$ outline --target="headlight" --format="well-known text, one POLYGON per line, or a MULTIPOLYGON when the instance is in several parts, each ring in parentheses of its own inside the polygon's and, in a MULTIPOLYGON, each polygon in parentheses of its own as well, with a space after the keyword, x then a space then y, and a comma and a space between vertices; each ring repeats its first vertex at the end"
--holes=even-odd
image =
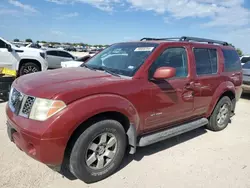
POLYGON ((43 121, 47 120, 50 117, 54 115, 65 108, 66 106, 64 102, 62 101, 57 100, 53 100, 37 98, 36 99, 32 107, 31 112, 29 118, 34 120, 43 121))

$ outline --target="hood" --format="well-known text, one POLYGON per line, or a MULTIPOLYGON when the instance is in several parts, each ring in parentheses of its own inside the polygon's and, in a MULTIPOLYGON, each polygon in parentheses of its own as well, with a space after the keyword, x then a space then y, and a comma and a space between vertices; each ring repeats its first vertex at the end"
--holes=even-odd
POLYGON ((12 46, 13 49, 17 51, 21 51, 29 53, 33 53, 36 52, 36 53, 45 52, 43 50, 34 48, 24 47, 19 47, 19 48, 15 46, 12 46))
MULTIPOLYGON (((61 95, 62 96, 67 93, 71 93, 72 99, 77 96, 80 97, 84 97, 78 95, 83 95, 82 90, 86 90, 84 92, 85 94, 87 90, 90 91, 90 88, 95 88, 101 86, 105 84, 109 84, 112 82, 121 80, 123 78, 113 76, 104 72, 90 70, 86 68, 60 68, 62 69, 50 70, 47 71, 34 73, 22 76, 14 82, 13 86, 21 92, 25 94, 37 97, 50 99, 61 95), (78 92, 81 91, 81 94, 78 92)), ((66 100, 71 100, 70 98, 66 100)), ((95 89, 96 91, 99 89, 95 89)))

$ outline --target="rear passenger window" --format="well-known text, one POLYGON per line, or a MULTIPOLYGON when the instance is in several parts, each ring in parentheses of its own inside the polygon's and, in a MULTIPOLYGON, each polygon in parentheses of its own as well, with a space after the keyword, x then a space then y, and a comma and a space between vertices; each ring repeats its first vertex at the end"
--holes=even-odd
POLYGON ((196 64, 196 71, 197 75, 201 75, 216 74, 218 69, 217 51, 216 49, 211 49, 199 48, 195 48, 194 51, 195 58, 196 64))
POLYGON ((187 77, 188 73, 188 69, 187 56, 185 48, 179 47, 181 48, 176 47, 174 48, 169 48, 164 51, 152 65, 149 71, 149 75, 151 78, 156 70, 157 69, 161 67, 172 67, 176 69, 176 77, 187 77))
POLYGON ((241 63, 238 53, 234 50, 227 50, 223 49, 222 51, 224 56, 224 68, 225 72, 229 72, 242 70, 241 69, 241 63))

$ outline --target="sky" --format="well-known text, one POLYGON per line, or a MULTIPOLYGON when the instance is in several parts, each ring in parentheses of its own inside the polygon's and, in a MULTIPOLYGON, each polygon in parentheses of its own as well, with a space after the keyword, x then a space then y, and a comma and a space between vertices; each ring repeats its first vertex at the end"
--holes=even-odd
POLYGON ((170 37, 191 36, 215 39, 230 42, 235 46, 242 49, 244 53, 250 54, 250 0, 0 0, 0 36, 8 40, 12 40, 16 38, 23 40, 30 38, 35 41, 40 40, 60 42, 81 42, 91 44, 109 44, 126 41, 138 40, 144 37, 170 37))

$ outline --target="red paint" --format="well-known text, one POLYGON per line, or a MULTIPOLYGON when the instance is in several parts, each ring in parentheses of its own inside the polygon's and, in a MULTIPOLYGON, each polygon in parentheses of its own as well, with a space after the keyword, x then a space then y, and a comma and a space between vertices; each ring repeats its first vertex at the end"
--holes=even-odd
MULTIPOLYGON (((117 77, 105 73, 88 70, 84 68, 70 68, 36 73, 20 77, 13 83, 13 87, 26 94, 37 97, 63 100, 67 104, 67 108, 43 122, 36 121, 17 116, 11 112, 8 106, 6 108, 9 123, 18 131, 14 135, 14 139, 17 145, 25 152, 32 157, 46 164, 55 165, 61 164, 67 143, 74 130, 81 124, 93 116, 103 112, 119 112, 126 116, 135 127, 138 135, 161 129, 192 119, 202 117, 209 117, 220 96, 227 91, 232 91, 238 97, 241 92, 242 73, 238 71, 236 76, 231 73, 224 73, 224 60, 221 49, 226 48, 233 49, 232 47, 184 42, 158 42, 159 46, 154 51, 131 79, 117 77), (185 47, 187 54, 189 75, 185 78, 172 78, 155 82, 148 79, 148 71, 150 66, 163 51, 169 47, 185 47), (192 50, 193 47, 207 47, 217 49, 219 66, 218 70, 218 74, 196 77, 195 59, 192 50)), ((161 70, 157 76, 173 77, 175 71, 172 69, 167 73, 161 70)))

